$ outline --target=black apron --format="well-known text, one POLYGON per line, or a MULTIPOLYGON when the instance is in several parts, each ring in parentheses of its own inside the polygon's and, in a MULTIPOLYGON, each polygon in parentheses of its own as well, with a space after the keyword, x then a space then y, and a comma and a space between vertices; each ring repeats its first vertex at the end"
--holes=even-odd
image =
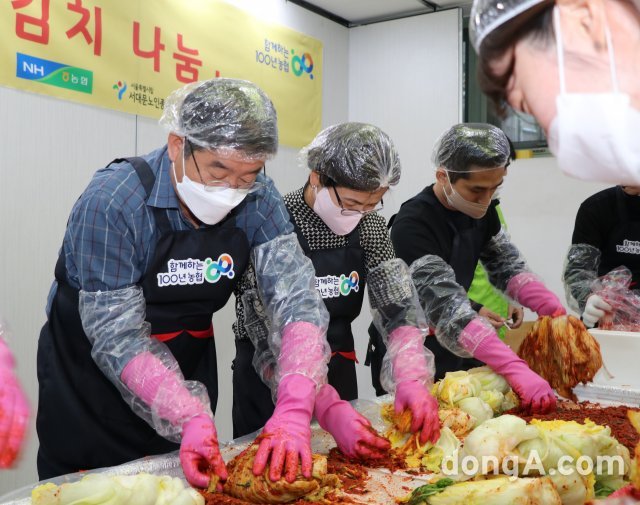
MULTIPOLYGON (((454 223, 451 218, 454 214, 448 213, 434 195, 423 191, 411 200, 420 200, 435 209, 441 219, 445 221, 453 231, 453 239, 451 255, 447 262, 455 272, 456 282, 467 291, 473 280, 475 271, 486 236, 486 229, 482 219, 464 219, 464 214, 460 213, 460 223, 454 223)), ((440 380, 448 371, 466 370, 485 364, 474 358, 462 358, 449 351, 440 344, 434 335, 428 335, 425 339, 425 346, 434 354, 436 370, 434 380, 440 380)), ((372 323, 369 328, 370 338, 365 365, 371 367, 372 383, 377 395, 381 396, 387 393, 380 383, 380 373, 386 348, 381 336, 372 323)), ((390 219, 389 228, 393 223, 395 215, 390 219)))
MULTIPOLYGON (((307 241, 291 216, 298 239, 305 254, 311 259, 315 269, 317 290, 321 293, 330 316, 330 321, 327 334, 332 353, 328 368, 328 381, 338 392, 343 400, 352 400, 358 397, 356 372, 355 365, 356 361, 354 339, 351 328, 351 324, 361 311, 366 283, 364 253, 361 246, 358 228, 348 235, 346 247, 311 251, 307 241)), ((233 416, 234 438, 253 432, 263 426, 273 413, 274 407, 269 388, 264 384, 251 364, 255 348, 247 338, 236 340, 236 356, 233 366, 233 416)))
POLYGON ((601 261, 598 270, 598 275, 601 276, 620 266, 625 266, 630 269, 633 275, 633 282, 632 289, 640 289, 640 254, 638 254, 637 248, 630 247, 631 253, 628 249, 625 253, 625 241, 632 242, 640 242, 640 215, 630 216, 627 199, 632 198, 637 198, 640 202, 640 197, 632 197, 625 194, 621 187, 616 187, 616 201, 618 221, 609 234, 602 250, 601 261))
MULTIPOLYGON (((38 349, 37 364, 39 384, 39 404, 36 423, 40 444, 38 455, 38 469, 40 480, 76 471, 116 465, 148 455, 164 453, 177 449, 178 445, 163 438, 126 403, 117 389, 98 368, 91 356, 91 345, 83 330, 78 309, 79 291, 67 283, 64 256, 62 252, 56 266, 57 291, 52 302, 48 321, 41 330, 38 349)), ((158 235, 154 257, 140 282, 146 302, 146 319, 152 326, 152 335, 165 343, 177 360, 185 379, 201 381, 207 388, 214 413, 217 401, 217 373, 215 344, 213 339, 212 314, 225 305, 248 262, 249 246, 245 232, 235 227, 234 212, 219 225, 191 230, 176 231, 171 228, 165 209, 153 208, 158 235)), ((149 197, 156 178, 149 166, 142 158, 131 158, 124 160, 132 164, 149 197)))

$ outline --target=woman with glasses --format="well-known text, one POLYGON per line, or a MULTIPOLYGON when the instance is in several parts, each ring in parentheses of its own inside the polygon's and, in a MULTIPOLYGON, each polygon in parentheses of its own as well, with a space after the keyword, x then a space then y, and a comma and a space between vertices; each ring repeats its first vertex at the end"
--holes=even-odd
MULTIPOLYGON (((329 384, 321 388, 316 400, 315 413, 321 425, 331 433, 345 453, 358 453, 362 443, 379 449, 389 447, 360 428, 369 424, 351 411, 346 400, 356 399, 358 394, 355 365, 357 361, 351 324, 361 311, 366 283, 375 320, 393 348, 383 380, 396 395, 396 408, 411 408, 414 420, 413 431, 422 430, 423 440, 436 439, 438 431, 437 404, 428 390, 433 374, 433 355, 422 346, 425 324, 406 264, 396 258, 384 218, 376 213, 383 208, 383 198, 390 187, 398 183, 401 169, 397 152, 390 138, 376 126, 360 123, 343 123, 324 129, 301 153, 302 165, 311 171, 304 187, 285 195, 284 199, 301 246, 315 267, 315 287, 321 295, 330 314, 330 321, 327 335, 332 354, 328 375, 329 384)), ((264 328, 272 323, 262 316, 264 324, 260 327, 261 309, 255 309, 256 300, 250 298, 256 281, 248 273, 240 284, 240 292, 236 294, 236 355, 233 374, 234 390, 233 418, 235 438, 258 429, 270 417, 273 405, 268 384, 269 367, 275 363, 261 352, 260 334, 271 333, 264 328)), ((268 338, 279 338, 272 333, 268 338)))

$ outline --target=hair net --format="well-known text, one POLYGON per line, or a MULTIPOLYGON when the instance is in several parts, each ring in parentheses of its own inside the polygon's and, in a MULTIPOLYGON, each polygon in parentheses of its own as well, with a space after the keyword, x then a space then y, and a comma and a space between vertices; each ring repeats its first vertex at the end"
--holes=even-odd
POLYGON ((333 180, 337 185, 360 191, 374 191, 382 187, 388 187, 399 182, 401 171, 399 156, 390 137, 376 126, 364 123, 350 122, 328 127, 319 133, 311 143, 301 151, 300 159, 303 165, 333 180))
POLYGON ((477 53, 480 53, 480 49, 485 38, 497 29, 501 27, 505 24, 537 6, 549 4, 551 0, 474 0, 471 11, 469 27, 469 33, 471 42, 477 53))
POLYGON ((502 130, 495 126, 483 123, 462 123, 453 126, 444 133, 435 144, 432 160, 436 168, 442 167, 451 172, 464 173, 479 169, 492 169, 507 166, 510 160, 511 148, 507 137, 502 130))
POLYGON ((276 154, 278 145, 277 115, 272 102, 262 90, 249 81, 223 78, 217 78, 190 84, 173 92, 166 100, 164 110, 159 123, 170 132, 187 138, 193 143, 204 148, 219 151, 229 150, 240 153, 247 159, 265 159, 276 154))

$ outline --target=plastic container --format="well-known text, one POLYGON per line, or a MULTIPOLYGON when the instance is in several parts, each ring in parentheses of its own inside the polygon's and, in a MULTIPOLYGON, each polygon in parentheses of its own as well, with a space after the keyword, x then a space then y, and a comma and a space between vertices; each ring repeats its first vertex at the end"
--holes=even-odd
POLYGON ((586 400, 609 405, 616 404, 640 407, 640 333, 591 329, 590 332, 598 342, 600 346, 604 365, 595 375, 592 383, 575 386, 574 391, 579 400, 586 400))

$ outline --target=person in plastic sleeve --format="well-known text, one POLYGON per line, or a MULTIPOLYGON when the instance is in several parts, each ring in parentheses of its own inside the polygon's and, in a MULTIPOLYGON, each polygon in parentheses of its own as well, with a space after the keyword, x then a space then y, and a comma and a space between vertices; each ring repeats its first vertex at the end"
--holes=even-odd
POLYGON ((568 304, 573 309, 580 313, 583 321, 587 327, 594 327, 605 314, 612 311, 612 307, 600 296, 592 292, 596 280, 619 266, 625 266, 631 270, 633 286, 637 288, 640 278, 640 187, 628 186, 618 186, 606 189, 591 196, 581 204, 577 214, 572 239, 572 244, 567 255, 563 277, 568 304))
POLYGON ((506 105, 534 116, 546 134, 551 151, 556 155, 561 170, 574 177, 617 184, 640 185, 640 144, 637 140, 637 133, 640 129, 640 67, 637 63, 640 40, 640 0, 499 0, 474 0, 469 23, 470 39, 479 57, 479 81, 481 89, 504 111, 506 105))
MULTIPOLYGON (((512 304, 492 285, 484 268, 480 262, 476 266, 472 282, 468 290, 468 296, 474 309, 482 316, 488 319, 497 331, 499 337, 504 340, 507 328, 516 329, 520 327, 523 321, 524 313, 522 307, 512 304)), ((499 202, 499 194, 503 186, 494 192, 492 199, 496 201, 495 209, 502 227, 506 228, 505 220, 499 202)), ((513 162, 516 158, 515 149, 508 136, 510 151, 509 160, 513 162)))
POLYGON ((185 86, 168 96, 160 123, 170 132, 166 145, 142 157, 116 160, 97 172, 71 211, 48 304, 48 319, 41 332, 38 350, 39 405, 36 423, 39 437, 38 469, 41 479, 75 471, 118 464, 147 455, 178 449, 186 480, 196 487, 207 487, 211 474, 223 481, 227 475, 219 450, 213 415, 217 400, 217 370, 211 315, 224 306, 247 265, 253 263, 264 303, 269 308, 281 337, 272 351, 282 365, 276 409, 266 428, 255 471, 262 471, 271 455, 271 476, 280 477, 286 457, 288 479, 294 478, 301 455, 303 473, 309 477, 311 469, 309 428, 317 387, 325 379, 328 353, 325 335, 328 315, 313 285, 313 268, 299 247, 282 199, 270 179, 262 174, 266 160, 276 154, 278 144, 277 117, 271 100, 253 83, 233 79, 214 79, 185 86))
POLYGON ((526 363, 499 339, 494 328, 472 308, 466 292, 471 282, 478 260, 482 263, 492 284, 516 302, 541 315, 559 315, 567 313, 559 300, 528 268, 523 257, 500 224, 492 197, 506 175, 510 150, 506 135, 499 128, 486 124, 458 124, 447 130, 435 145, 433 160, 436 171, 436 182, 402 205, 393 223, 391 236, 397 255, 409 264, 413 280, 429 323, 434 329, 436 338, 428 337, 425 344, 433 351, 436 359, 436 378, 443 376, 446 371, 467 369, 482 362, 504 376, 520 397, 523 407, 536 412, 547 411, 555 407, 555 395, 547 382, 529 369, 526 363))
MULTIPOLYGON (((397 152, 390 138, 376 126, 360 123, 342 123, 323 130, 301 153, 302 166, 311 171, 305 186, 283 197, 304 253, 312 260, 315 270, 315 284, 325 303, 330 315, 328 338, 332 353, 327 383, 319 390, 314 411, 321 426, 332 434, 343 452, 351 456, 377 457, 389 449, 389 442, 373 434, 369 422, 354 410, 347 401, 358 398, 355 366, 356 358, 351 323, 360 313, 366 284, 368 288, 374 318, 391 349, 381 378, 390 390, 396 393, 396 410, 410 408, 413 415, 412 431, 421 430, 421 442, 437 440, 439 432, 437 403, 429 391, 433 375, 433 356, 423 346, 426 324, 406 264, 395 256, 384 219, 375 212, 383 207, 383 197, 389 187, 398 183, 401 169, 397 152)), ((271 397, 273 370, 269 347, 264 344, 270 333, 271 317, 262 309, 253 289, 252 271, 248 269, 236 299, 236 357, 234 361, 234 438, 254 431, 270 416, 274 407, 271 397)))
MULTIPOLYGON (((524 316, 523 308, 516 304, 510 303, 505 296, 492 285, 482 263, 478 262, 470 285, 467 292, 472 308, 481 316, 487 319, 495 329, 500 339, 504 341, 507 328, 516 329, 521 326, 524 316)), ((378 397, 387 394, 387 390, 383 387, 379 379, 381 363, 387 347, 381 340, 378 333, 373 326, 369 329, 371 335, 367 357, 365 364, 372 367, 372 383, 378 397)), ((495 208, 503 227, 505 224, 500 207, 497 203, 495 208)), ((459 366, 464 367, 464 363, 462 359, 459 366)), ((469 367, 479 363, 470 362, 469 367)), ((442 369, 440 374, 446 373, 442 369)))
POLYGON ((26 396, 15 372, 15 360, 6 342, 10 339, 8 326, 0 316, 0 445, 0 469, 11 468, 15 463, 20 453, 25 437, 29 421, 30 411, 26 396))

